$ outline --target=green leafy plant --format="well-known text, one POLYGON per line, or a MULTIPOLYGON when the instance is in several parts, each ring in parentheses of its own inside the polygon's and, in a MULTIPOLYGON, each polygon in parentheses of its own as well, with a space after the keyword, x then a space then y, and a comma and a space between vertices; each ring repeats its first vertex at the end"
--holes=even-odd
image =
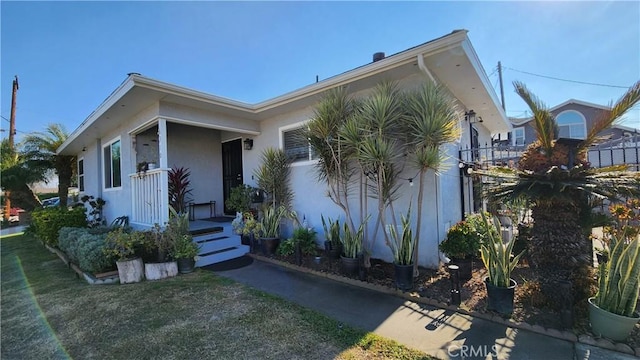
POLYGON ((276 207, 283 206, 287 209, 289 209, 293 194, 290 187, 290 176, 291 170, 290 165, 291 161, 282 149, 268 148, 262 152, 262 164, 255 172, 258 186, 266 192, 268 202, 271 202, 271 207, 276 207))
POLYGON ((276 238, 280 236, 279 229, 280 231, 280 222, 284 219, 289 216, 287 209, 283 206, 274 207, 272 206, 266 206, 263 211, 263 215, 258 227, 259 232, 261 237, 266 238, 276 238))
MULTIPOLYGON (((519 253, 517 256, 512 256, 512 250, 515 242, 511 240, 505 243, 501 236, 495 236, 493 232, 489 230, 487 242, 482 244, 480 249, 482 260, 488 272, 489 281, 493 286, 506 288, 510 286, 511 272, 514 269, 523 253, 519 253)), ((494 225, 490 224, 486 217, 482 213, 482 217, 486 227, 489 228, 492 226, 499 227, 499 221, 494 218, 494 225)))
POLYGON ((303 255, 312 255, 316 253, 317 246, 316 242, 317 232, 311 228, 298 227, 294 230, 292 238, 285 241, 280 244, 277 251, 281 255, 291 255, 294 253, 296 244, 298 244, 303 255))
POLYGON ((168 183, 169 205, 179 213, 183 213, 187 212, 187 207, 192 190, 190 186, 190 171, 184 167, 170 169, 168 173, 168 183))
POLYGON ((413 231, 411 227, 410 214, 411 216, 411 208, 409 207, 406 215, 401 216, 402 231, 399 235, 394 226, 389 226, 390 240, 390 245, 394 258, 394 263, 398 265, 409 265, 413 264, 413 255, 415 238, 413 235, 413 231))
POLYGON ((261 233, 261 228, 260 223, 255 217, 252 213, 248 212, 243 215, 244 220, 243 221, 242 234, 246 236, 251 236, 256 239, 260 237, 261 233))
POLYGON ((106 246, 103 250, 105 254, 114 258, 118 261, 125 261, 136 257, 136 249, 144 242, 143 233, 136 231, 129 231, 126 229, 118 227, 107 234, 105 241, 106 246))
POLYGON ((193 241, 193 237, 187 234, 180 236, 175 242, 171 254, 174 259, 194 259, 198 255, 199 249, 198 244, 193 241))
MULTIPOLYGON (((440 243, 439 248, 445 255, 451 259, 460 259, 469 258, 477 254, 480 249, 481 237, 470 224, 470 223, 464 220, 455 224, 448 230, 446 239, 440 243)), ((497 230, 494 234, 497 236, 497 230)))
POLYGON ((251 207, 253 197, 257 189, 252 187, 245 184, 241 184, 231 189, 228 200, 225 203, 226 207, 231 210, 237 212, 243 213, 248 211, 251 207))
POLYGON ((96 198, 93 196, 84 195, 81 199, 82 202, 89 207, 86 214, 87 218, 87 223, 88 227, 92 228, 106 225, 106 220, 103 216, 103 209, 106 201, 101 198, 96 198))
POLYGON ((32 212, 32 221, 30 229, 38 238, 46 244, 52 246, 58 246, 59 230, 64 227, 86 227, 87 223, 85 213, 85 209, 82 207, 69 210, 66 208, 49 208, 39 209, 32 212))
POLYGON ((598 272, 598 292, 595 298, 595 304, 602 309, 612 313, 628 317, 632 317, 635 311, 638 299, 640 288, 640 234, 633 237, 628 236, 626 231, 622 235, 612 234, 610 241, 610 258, 606 263, 600 264, 598 272))
POLYGON ((343 256, 350 258, 354 258, 358 257, 358 254, 362 252, 363 248, 364 229, 365 225, 369 218, 368 215, 364 222, 360 224, 356 232, 352 232, 349 227, 347 223, 343 223, 343 234, 341 239, 343 247, 343 256))
POLYGON ((328 241, 335 245, 339 244, 341 242, 340 237, 340 226, 338 218, 334 222, 330 217, 325 221, 325 217, 321 215, 321 219, 324 232, 326 241, 328 241))

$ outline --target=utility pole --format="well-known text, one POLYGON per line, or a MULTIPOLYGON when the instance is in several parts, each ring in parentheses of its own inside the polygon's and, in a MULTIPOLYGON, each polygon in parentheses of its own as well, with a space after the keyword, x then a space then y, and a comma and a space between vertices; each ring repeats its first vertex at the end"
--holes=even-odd
POLYGON ((500 87, 501 99, 501 101, 503 109, 504 110, 506 111, 504 95, 504 91, 502 73, 502 68, 501 63, 502 62, 498 61, 498 71, 500 87))
MULTIPOLYGON (((13 80, 12 91, 12 97, 10 117, 10 124, 8 142, 9 140, 9 148, 12 153, 14 150, 14 137, 16 132, 15 127, 15 122, 16 102, 17 92, 19 88, 18 79, 17 74, 13 80)), ((4 194, 5 200, 3 216, 4 220, 7 221, 9 220, 11 207, 10 195, 10 191, 5 191, 4 194)))

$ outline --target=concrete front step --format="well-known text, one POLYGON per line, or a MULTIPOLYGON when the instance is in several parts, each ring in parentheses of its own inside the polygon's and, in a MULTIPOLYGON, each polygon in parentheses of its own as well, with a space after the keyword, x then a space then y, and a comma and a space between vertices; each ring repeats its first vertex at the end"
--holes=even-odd
POLYGON ((235 246, 221 249, 215 252, 211 252, 207 253, 201 251, 200 254, 204 255, 198 255, 198 259, 195 265, 196 267, 200 267, 209 265, 221 262, 243 256, 249 252, 249 246, 245 245, 237 245, 235 246))
POLYGON ((241 240, 239 236, 235 235, 230 237, 225 235, 221 236, 211 236, 207 238, 198 240, 194 240, 200 247, 199 254, 205 254, 217 251, 234 247, 241 245, 241 240))

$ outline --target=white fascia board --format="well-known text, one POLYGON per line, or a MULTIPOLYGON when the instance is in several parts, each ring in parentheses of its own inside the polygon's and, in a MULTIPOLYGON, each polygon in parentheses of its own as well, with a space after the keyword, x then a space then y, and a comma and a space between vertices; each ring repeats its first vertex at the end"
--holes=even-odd
POLYGON ((250 113, 256 113, 256 106, 246 103, 218 96, 213 95, 199 91, 176 85, 137 75, 132 75, 136 86, 186 98, 232 109, 244 111, 250 113))
POLYGON ((371 76, 406 63, 415 62, 418 55, 430 55, 460 44, 467 40, 466 31, 458 31, 416 47, 368 64, 299 89, 265 101, 255 104, 256 110, 261 111, 267 110, 299 99, 317 94, 331 88, 349 83, 367 77, 371 76))
POLYGON ((484 70, 478 57, 469 40, 465 36, 465 40, 462 45, 462 49, 464 50, 467 57, 470 61, 475 71, 479 77, 483 85, 490 97, 500 116, 503 123, 506 127, 505 131, 509 131, 512 129, 512 125, 507 116, 490 81, 484 70))
POLYGON ((584 101, 574 99, 570 99, 566 101, 549 109, 549 111, 554 111, 567 105, 572 104, 576 104, 588 107, 590 107, 603 110, 611 110, 611 108, 610 107, 592 103, 584 101))
POLYGON ((129 91, 134 87, 134 83, 130 75, 126 80, 107 97, 81 124, 76 130, 72 132, 64 142, 58 148, 56 153, 58 154, 62 151, 80 135, 118 101, 129 91))

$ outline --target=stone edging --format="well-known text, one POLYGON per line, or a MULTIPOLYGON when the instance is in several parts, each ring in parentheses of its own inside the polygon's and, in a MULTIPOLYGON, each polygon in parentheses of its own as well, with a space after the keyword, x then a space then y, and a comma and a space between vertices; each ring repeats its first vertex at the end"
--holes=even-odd
POLYGON ((55 254, 70 268, 76 272, 77 276, 82 278, 90 284, 93 285, 100 285, 115 284, 119 283, 119 278, 117 274, 105 277, 106 278, 97 278, 91 274, 85 272, 80 269, 77 265, 70 262, 66 254, 60 250, 45 244, 45 246, 50 252, 55 254))
POLYGON ((461 309, 456 306, 446 304, 433 299, 419 296, 415 293, 407 293, 400 290, 328 273, 322 272, 255 254, 248 253, 246 255, 260 261, 283 267, 288 269, 321 277, 366 289, 396 296, 414 302, 434 306, 442 309, 454 311, 458 313, 489 321, 510 327, 529 331, 548 336, 575 343, 577 342, 640 357, 640 348, 634 348, 624 343, 616 343, 604 338, 596 339, 589 335, 585 334, 578 336, 572 332, 567 330, 563 331, 556 329, 515 321, 511 319, 505 319, 500 316, 461 309))

